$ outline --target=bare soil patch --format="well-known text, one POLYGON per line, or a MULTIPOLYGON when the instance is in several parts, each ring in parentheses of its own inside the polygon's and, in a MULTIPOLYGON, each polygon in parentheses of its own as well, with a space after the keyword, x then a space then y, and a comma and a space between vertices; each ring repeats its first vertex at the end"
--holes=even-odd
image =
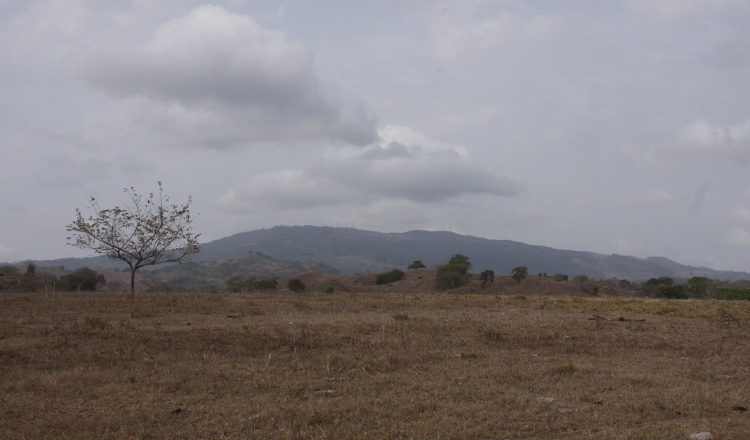
POLYGON ((613 297, 370 293, 280 294, 137 294, 134 304, 120 294, 0 295, 0 438, 170 438, 258 438, 309 439, 337 438, 514 439, 684 439, 695 431, 709 431, 718 439, 746 439, 750 430, 750 377, 749 305, 744 302, 676 301, 613 297))

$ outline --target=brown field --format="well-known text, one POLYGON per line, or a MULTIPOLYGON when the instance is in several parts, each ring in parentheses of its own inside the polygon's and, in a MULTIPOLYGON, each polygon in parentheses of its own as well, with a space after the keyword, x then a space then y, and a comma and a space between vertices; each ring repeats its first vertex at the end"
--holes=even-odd
POLYGON ((746 302, 687 301, 559 296, 351 293, 297 295, 283 292, 272 294, 198 294, 138 293, 133 304, 122 294, 0 294, 0 439, 252 438, 313 439, 685 439, 693 431, 711 431, 716 439, 750 439, 750 340, 750 305, 746 302))

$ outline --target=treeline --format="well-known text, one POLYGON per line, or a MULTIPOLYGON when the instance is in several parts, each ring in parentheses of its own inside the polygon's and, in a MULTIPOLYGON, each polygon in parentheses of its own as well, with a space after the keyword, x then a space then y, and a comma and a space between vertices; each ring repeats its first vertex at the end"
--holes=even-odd
POLYGON ((638 286, 640 290, 660 298, 685 299, 689 298, 706 299, 739 300, 750 300, 750 281, 744 280, 730 282, 710 279, 706 277, 693 277, 683 282, 677 282, 672 278, 664 276, 657 278, 652 278, 638 286))
POLYGON ((48 293, 58 291, 94 291, 101 290, 106 284, 106 280, 103 275, 87 267, 81 268, 59 276, 48 270, 40 270, 34 263, 28 263, 24 272, 19 267, 11 265, 0 266, 0 291, 25 292, 44 292, 48 293))

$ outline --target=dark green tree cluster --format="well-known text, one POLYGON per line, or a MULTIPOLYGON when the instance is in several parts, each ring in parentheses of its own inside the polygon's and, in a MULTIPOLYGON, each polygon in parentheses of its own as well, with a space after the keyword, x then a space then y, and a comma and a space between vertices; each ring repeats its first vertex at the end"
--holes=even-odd
POLYGON ((480 273, 480 279, 482 288, 485 288, 488 284, 493 283, 494 283, 494 279, 495 275, 493 270, 485 270, 480 273))
POLYGON ((404 272, 398 269, 394 269, 384 273, 378 274, 375 281, 377 285, 382 285, 387 284, 398 281, 404 278, 405 274, 404 272))
POLYGON ((239 293, 248 292, 256 290, 262 291, 277 290, 278 280, 275 278, 259 279, 255 276, 250 276, 244 280, 242 276, 231 276, 226 282, 226 291, 232 293, 239 293))
POLYGON ((408 266, 407 269, 411 270, 416 269, 427 268, 421 260, 416 260, 408 266))
POLYGON ((444 290, 456 288, 467 283, 471 276, 469 272, 472 266, 472 265, 468 257, 460 254, 455 254, 446 265, 442 265, 438 266, 436 276, 436 284, 439 289, 444 290))
POLYGON ((297 293, 305 290, 306 286, 300 279, 296 278, 293 278, 289 280, 287 284, 287 288, 291 291, 297 293))
POLYGON ((511 271, 512 277, 520 286, 521 281, 528 275, 528 268, 524 266, 520 266, 516 267, 511 271))
POLYGON ((104 276, 93 270, 86 267, 75 270, 58 278, 54 273, 39 269, 34 263, 29 262, 26 267, 26 271, 22 273, 21 269, 15 266, 8 265, 0 267, 0 290, 9 290, 21 292, 64 291, 96 291, 106 284, 104 276))

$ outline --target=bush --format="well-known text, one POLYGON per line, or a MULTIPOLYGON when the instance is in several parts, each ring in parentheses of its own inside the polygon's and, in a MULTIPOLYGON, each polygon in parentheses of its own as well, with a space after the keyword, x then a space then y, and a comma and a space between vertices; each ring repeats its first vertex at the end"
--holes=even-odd
POLYGON ((288 281, 287 288, 293 292, 299 292, 304 291, 305 287, 306 287, 304 283, 299 279, 297 278, 293 278, 288 281))
POLYGON ((563 282, 567 283, 568 279, 569 279, 568 275, 558 273, 550 277, 554 280, 559 282, 563 282))
POLYGON ((401 280, 405 276, 404 272, 398 269, 393 269, 392 271, 384 273, 377 275, 376 280, 376 284, 379 285, 389 284, 390 283, 401 280))
POLYGON ((325 290, 325 293, 330 294, 334 293, 334 288, 332 286, 328 286, 325 290))

